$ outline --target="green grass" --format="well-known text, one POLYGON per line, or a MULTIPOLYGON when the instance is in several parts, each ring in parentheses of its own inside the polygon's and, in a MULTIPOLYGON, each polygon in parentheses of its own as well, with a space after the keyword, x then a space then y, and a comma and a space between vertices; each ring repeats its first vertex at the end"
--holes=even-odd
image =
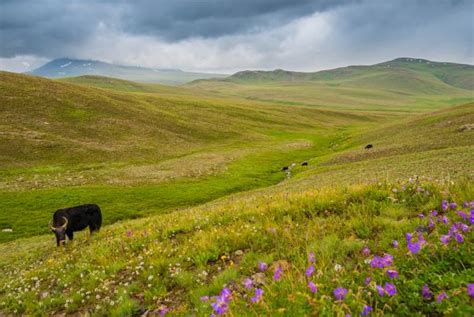
MULTIPOLYGON (((394 91, 361 80, 349 85, 338 78, 331 82, 265 83, 240 84, 225 82, 201 82, 179 88, 140 84, 106 78, 86 77, 59 82, 0 72, 0 203, 0 227, 13 228, 13 232, 0 232, 0 314, 47 315, 69 313, 115 316, 136 315, 166 307, 172 315, 209 315, 212 307, 200 297, 217 295, 225 285, 234 293, 229 315, 240 316, 281 315, 286 316, 359 314, 364 304, 372 306, 376 315, 472 315, 472 307, 465 287, 473 273, 472 230, 464 234, 465 243, 444 248, 438 238, 449 229, 440 223, 426 238, 428 242, 419 255, 408 255, 404 235, 424 223, 417 215, 439 207, 443 198, 460 203, 474 198, 473 174, 474 130, 458 130, 474 121, 471 91, 448 84, 465 85, 458 75, 441 83, 425 76, 422 85, 406 88, 397 74, 391 81, 400 83, 394 91), (104 212, 104 228, 92 239, 83 231, 64 249, 55 247, 54 238, 46 226, 55 209, 82 203, 98 203, 104 212), (395 256, 397 297, 377 297, 374 285, 388 282, 385 272, 369 269, 361 250, 366 244, 375 255, 389 252, 395 256), (263 277, 264 300, 255 306, 248 303, 253 293, 243 288, 242 281, 258 272, 257 263, 265 260, 270 267, 263 277), (309 293, 304 275, 309 252, 315 252, 317 273, 313 280, 320 289, 316 295, 309 293), (450 299, 439 304, 421 298, 420 291, 425 282, 436 295, 445 289, 450 299), (345 303, 335 301, 331 291, 340 285, 350 289, 345 303), (272 271, 279 265, 284 269, 281 282, 272 281, 272 271), (297 162, 288 178, 280 168, 297 162), (400 249, 392 250, 390 246, 393 239, 400 240, 400 249), (366 287, 362 283, 369 274, 375 280, 366 287), (363 149, 368 142, 375 146, 370 152, 363 149), (298 165, 308 160, 308 167, 298 165)), ((449 216, 452 221, 459 221, 453 210, 449 216)))
MULTIPOLYGON (((245 197, 227 199, 214 203, 157 217, 121 223, 107 227, 90 241, 84 233, 65 251, 54 247, 50 236, 44 236, 0 245, 2 256, 0 275, 4 284, 0 296, 0 307, 8 312, 27 314, 91 312, 95 315, 123 315, 136 314, 147 309, 156 310, 165 305, 175 315, 185 315, 192 310, 202 316, 211 312, 209 304, 200 302, 201 295, 216 295, 225 284, 235 293, 230 310, 235 315, 264 315, 268 314, 295 315, 359 312, 364 302, 372 305, 378 314, 411 315, 415 310, 425 314, 469 314, 472 310, 464 287, 472 274, 472 257, 469 250, 472 239, 472 232, 465 235, 465 243, 453 253, 438 246, 435 236, 425 237, 434 243, 426 246, 421 256, 407 256, 402 234, 412 231, 420 222, 417 215, 439 206, 442 197, 461 202, 474 196, 472 183, 461 182, 447 186, 422 182, 327 188, 290 193, 266 191, 245 197), (391 300, 364 293, 362 286, 366 276, 372 276, 374 283, 381 283, 387 278, 376 270, 361 269, 364 259, 360 251, 367 244, 375 255, 389 252, 396 256, 395 265, 402 277, 395 281, 399 294, 391 300), (247 292, 241 285, 243 279, 256 273, 259 260, 272 265, 264 280, 264 303, 249 307, 243 295, 247 292), (319 288, 318 296, 312 296, 307 289, 304 275, 307 254, 315 251, 318 274, 314 279, 319 288), (451 299, 442 305, 429 304, 421 299, 419 293, 423 283, 428 283, 433 292, 447 291, 451 299), (337 285, 351 289, 348 299, 343 306, 332 300, 332 291, 337 285), (285 266, 282 282, 271 282, 271 273, 277 264, 285 266), (390 248, 393 239, 400 240, 400 252, 390 248), (342 265, 342 271, 334 272, 335 264, 342 265), (244 255, 236 255, 236 250, 242 250, 244 255)), ((438 225, 439 232, 444 232, 443 225, 438 225)))
POLYGON ((367 113, 369 111, 377 113, 405 114, 409 112, 428 112, 452 105, 456 98, 459 104, 473 101, 472 91, 474 83, 474 67, 470 65, 431 62, 424 60, 407 61, 403 58, 388 62, 369 66, 353 66, 313 73, 301 73, 278 70, 265 72, 261 71, 247 71, 239 73, 225 79, 213 80, 199 80, 185 86, 199 90, 227 96, 246 98, 250 100, 292 106, 309 106, 321 109, 340 109, 346 111, 367 113))

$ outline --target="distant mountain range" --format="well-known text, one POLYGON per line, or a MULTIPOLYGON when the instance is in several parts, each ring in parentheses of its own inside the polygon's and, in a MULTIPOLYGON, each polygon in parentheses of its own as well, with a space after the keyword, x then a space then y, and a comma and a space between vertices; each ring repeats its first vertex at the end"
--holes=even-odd
POLYGON ((178 69, 156 69, 133 66, 126 66, 91 60, 81 60, 65 58, 56 59, 28 73, 32 75, 50 78, 59 78, 92 75, 110 77, 137 82, 166 84, 175 85, 193 82, 210 81, 230 82, 242 84, 251 84, 273 82, 279 82, 318 81, 332 83, 336 85, 349 85, 384 88, 402 88, 407 91, 415 89, 428 90, 434 90, 443 88, 439 84, 448 85, 452 87, 470 90, 474 90, 474 65, 443 62, 435 62, 418 58, 402 57, 394 60, 373 65, 361 66, 351 66, 315 72, 300 72, 278 69, 271 71, 248 70, 235 73, 231 76, 220 74, 185 72, 178 69))
POLYGON ((186 83, 199 79, 222 78, 228 75, 204 73, 185 72, 177 69, 156 69, 132 66, 117 65, 100 61, 71 59, 67 58, 61 58, 53 60, 38 68, 26 74, 50 78, 54 78, 73 77, 87 75, 94 75, 118 78, 132 81, 141 82, 169 84, 173 85, 186 83))
POLYGON ((444 62, 435 62, 424 59, 405 57, 373 65, 363 66, 351 66, 315 72, 296 72, 279 69, 271 71, 241 71, 222 80, 241 84, 248 83, 292 81, 319 81, 332 82, 340 84, 347 84, 362 85, 370 87, 377 87, 383 85, 389 88, 392 84, 397 86, 405 85, 409 88, 423 84, 430 86, 436 82, 440 82, 458 88, 472 90, 474 89, 474 65, 469 65, 444 62))

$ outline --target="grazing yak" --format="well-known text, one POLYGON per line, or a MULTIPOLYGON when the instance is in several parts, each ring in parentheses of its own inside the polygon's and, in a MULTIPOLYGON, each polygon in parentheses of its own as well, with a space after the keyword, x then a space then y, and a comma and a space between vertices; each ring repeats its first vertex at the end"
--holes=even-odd
POLYGON ((285 166, 280 170, 285 171, 289 170, 289 167, 287 166, 285 166))
POLYGON ((91 235, 94 231, 99 231, 102 221, 102 215, 99 206, 92 204, 87 204, 68 208, 60 209, 55 212, 53 216, 53 220, 49 223, 49 228, 55 233, 58 247, 61 243, 65 245, 66 235, 71 240, 73 240, 73 232, 82 230, 89 226, 91 235))
POLYGON ((365 146, 366 151, 367 150, 373 148, 373 145, 371 144, 369 144, 365 146))
POLYGON ((308 162, 306 161, 305 161, 301 163, 301 166, 308 166, 308 162))

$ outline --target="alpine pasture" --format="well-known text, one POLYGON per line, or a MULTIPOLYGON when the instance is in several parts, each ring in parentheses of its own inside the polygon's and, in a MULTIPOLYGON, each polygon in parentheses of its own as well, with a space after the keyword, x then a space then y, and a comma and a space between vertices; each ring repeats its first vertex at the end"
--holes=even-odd
POLYGON ((474 193, 473 177, 474 137, 473 66, 404 58, 376 65, 352 67, 314 73, 245 71, 226 78, 199 80, 180 86, 139 83, 98 76, 85 76, 54 80, 0 71, 0 227, 13 230, 0 232, 0 312, 6 315, 70 315, 118 316, 141 315, 200 316, 212 315, 245 316, 447 315, 472 316, 474 261, 472 254, 474 193), (99 204, 103 215, 103 227, 95 237, 80 231, 73 242, 58 248, 47 226, 55 209, 86 203, 99 204))

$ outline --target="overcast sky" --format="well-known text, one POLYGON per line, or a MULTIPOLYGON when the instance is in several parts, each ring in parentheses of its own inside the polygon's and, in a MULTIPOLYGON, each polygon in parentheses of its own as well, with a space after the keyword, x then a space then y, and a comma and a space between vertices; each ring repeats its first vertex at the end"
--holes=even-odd
POLYGON ((238 0, 46 0, 0 0, 0 69, 14 71, 28 71, 54 58, 65 57, 100 60, 120 64, 162 68, 179 68, 183 70, 230 73, 245 69, 272 69, 279 68, 303 71, 312 71, 356 64, 372 64, 400 57, 419 57, 429 59, 473 64, 474 26, 474 0, 238 0))

